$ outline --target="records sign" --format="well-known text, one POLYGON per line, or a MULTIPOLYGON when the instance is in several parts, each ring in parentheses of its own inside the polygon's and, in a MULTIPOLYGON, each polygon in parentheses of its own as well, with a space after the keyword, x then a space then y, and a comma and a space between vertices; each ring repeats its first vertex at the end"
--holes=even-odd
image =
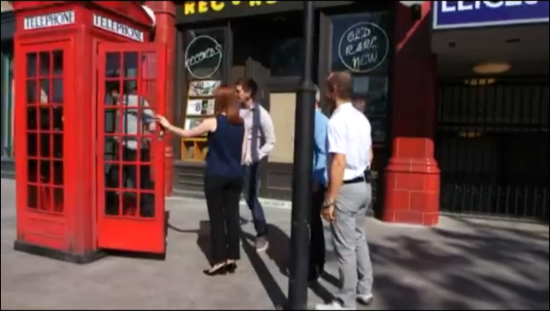
POLYGON ((217 40, 210 36, 205 35, 201 35, 192 39, 187 46, 185 53, 185 66, 192 77, 196 79, 207 79, 215 75, 218 71, 222 63, 223 53, 222 45, 217 40))

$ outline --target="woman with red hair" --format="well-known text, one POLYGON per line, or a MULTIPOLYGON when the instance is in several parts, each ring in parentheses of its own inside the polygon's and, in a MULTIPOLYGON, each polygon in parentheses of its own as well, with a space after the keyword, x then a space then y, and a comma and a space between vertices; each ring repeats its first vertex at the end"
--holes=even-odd
POLYGON ((216 116, 204 120, 201 124, 191 129, 187 130, 173 126, 164 116, 158 116, 158 122, 168 131, 185 138, 201 136, 208 133, 208 150, 204 175, 204 188, 210 222, 212 252, 211 257, 211 267, 203 272, 211 276, 235 272, 237 266, 236 262, 240 259, 240 244, 239 236, 240 232, 239 203, 243 180, 241 165, 244 159, 246 144, 244 123, 239 114, 239 104, 238 99, 230 87, 220 87, 215 91, 216 116))

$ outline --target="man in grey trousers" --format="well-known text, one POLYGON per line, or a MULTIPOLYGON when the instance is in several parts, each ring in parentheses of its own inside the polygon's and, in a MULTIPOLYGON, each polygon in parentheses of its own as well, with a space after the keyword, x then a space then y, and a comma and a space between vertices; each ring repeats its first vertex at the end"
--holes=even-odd
POLYGON ((365 221, 367 208, 371 200, 371 189, 365 178, 364 172, 369 168, 371 157, 371 127, 367 118, 351 104, 352 86, 352 78, 348 72, 333 72, 327 80, 327 97, 333 104, 334 111, 328 123, 328 165, 327 169, 329 178, 328 187, 323 205, 322 215, 331 225, 335 250, 337 255, 340 278, 340 288, 333 301, 327 304, 316 305, 316 310, 355 310, 357 302, 367 305, 373 302, 372 288, 373 280, 372 265, 365 233, 365 221))

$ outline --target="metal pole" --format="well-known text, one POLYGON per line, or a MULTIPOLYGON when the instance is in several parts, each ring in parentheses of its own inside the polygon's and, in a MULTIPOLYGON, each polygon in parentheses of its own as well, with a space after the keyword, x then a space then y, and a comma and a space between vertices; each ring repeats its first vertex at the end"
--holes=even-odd
POLYGON ((304 7, 304 17, 303 76, 301 86, 298 92, 295 119, 295 134, 293 176, 291 245, 291 261, 287 310, 307 310, 309 246, 309 220, 311 204, 312 183, 313 147, 315 100, 315 89, 312 79, 313 68, 314 22, 314 8, 313 1, 303 1, 304 7))

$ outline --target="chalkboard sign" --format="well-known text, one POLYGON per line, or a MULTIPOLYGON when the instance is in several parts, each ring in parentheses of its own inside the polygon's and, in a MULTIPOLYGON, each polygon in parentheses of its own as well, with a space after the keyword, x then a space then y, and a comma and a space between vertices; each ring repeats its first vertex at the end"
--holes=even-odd
POLYGON ((196 79, 207 79, 215 75, 218 71, 222 63, 223 53, 222 45, 213 37, 205 35, 201 35, 192 39, 187 46, 185 53, 185 66, 192 77, 196 79))
POLYGON ((353 72, 360 73, 367 73, 374 70, 384 63, 388 56, 389 52, 389 39, 387 34, 382 27, 370 22, 359 22, 354 24, 344 31, 338 41, 338 56, 341 63, 348 69, 353 72))

